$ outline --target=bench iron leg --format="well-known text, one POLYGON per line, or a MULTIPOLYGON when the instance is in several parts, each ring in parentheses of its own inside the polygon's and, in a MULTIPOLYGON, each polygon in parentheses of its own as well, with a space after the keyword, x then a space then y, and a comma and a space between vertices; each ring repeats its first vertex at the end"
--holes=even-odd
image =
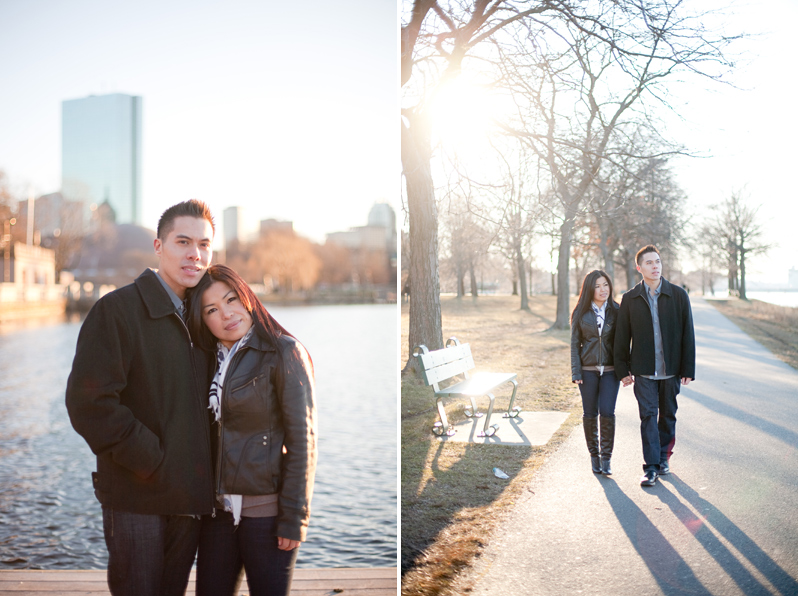
POLYGON ((483 431, 479 432, 477 436, 480 437, 489 437, 494 435, 498 429, 498 424, 490 425, 490 420, 493 410, 495 398, 493 394, 489 393, 486 395, 489 399, 489 405, 488 410, 485 421, 483 431))
POLYGON ((443 403, 443 398, 439 397, 436 401, 437 408, 440 416, 440 421, 435 423, 432 430, 435 435, 440 436, 452 436, 456 433, 455 429, 450 429, 448 423, 443 403))
POLYGON ((507 412, 502 416, 505 418, 514 418, 518 416, 521 411, 521 407, 514 407, 514 403, 518 386, 517 380, 510 380, 514 387, 510 403, 509 404, 507 412))
POLYGON ((474 396, 470 396, 471 407, 466 406, 464 413, 468 418, 475 417, 482 417, 484 414, 477 411, 476 401, 474 396))

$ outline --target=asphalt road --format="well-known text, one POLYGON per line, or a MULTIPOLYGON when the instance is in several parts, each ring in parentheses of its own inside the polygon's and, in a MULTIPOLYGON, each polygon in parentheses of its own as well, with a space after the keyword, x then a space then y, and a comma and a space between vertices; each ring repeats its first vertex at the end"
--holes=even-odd
POLYGON ((677 434, 670 475, 661 477, 655 488, 641 488, 642 453, 637 406, 631 387, 619 391, 617 410, 617 430, 612 477, 597 476, 592 473, 581 427, 577 427, 561 449, 550 458, 490 541, 485 554, 465 578, 476 596, 516 595, 535 596, 585 595, 618 596, 680 595, 747 596, 763 594, 798 596, 798 372, 781 362, 701 299, 692 299, 697 341, 697 380, 681 391, 677 416, 677 434))

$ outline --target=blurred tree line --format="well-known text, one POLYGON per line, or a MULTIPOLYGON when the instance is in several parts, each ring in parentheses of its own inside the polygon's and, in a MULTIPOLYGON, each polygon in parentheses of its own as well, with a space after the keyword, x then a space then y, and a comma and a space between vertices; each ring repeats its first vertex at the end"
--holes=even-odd
POLYGON ((347 247, 328 241, 323 244, 316 244, 290 230, 276 229, 261 233, 257 240, 250 243, 234 241, 229 244, 225 252, 225 263, 237 271, 250 283, 264 285, 267 291, 281 293, 304 292, 320 287, 385 285, 396 286, 396 267, 386 250, 347 247))
MULTIPOLYGON (((356 247, 346 246, 329 241, 319 245, 299 235, 292 229, 269 229, 261 232, 253 242, 231 242, 227 249, 214 258, 234 268, 249 282, 263 287, 264 291, 286 294, 306 292, 316 289, 350 289, 387 286, 392 292, 396 284, 396 251, 387 245, 381 249, 372 245, 356 247)), ((145 267, 158 267, 152 246, 155 232, 129 224, 117 225, 112 207, 106 202, 92 210, 91 220, 87 227, 83 222, 83 204, 64 200, 59 192, 36 198, 39 210, 34 212, 37 233, 35 243, 55 251, 57 281, 63 270, 98 271, 92 275, 104 277, 103 283, 118 285, 131 282, 145 267), (58 227, 47 226, 46 217, 57 215, 58 227)), ((4 228, 9 231, 8 238, 2 237, 4 250, 6 242, 27 242, 27 202, 20 199, 20 192, 13 189, 5 173, 0 169, 0 233, 4 228)))

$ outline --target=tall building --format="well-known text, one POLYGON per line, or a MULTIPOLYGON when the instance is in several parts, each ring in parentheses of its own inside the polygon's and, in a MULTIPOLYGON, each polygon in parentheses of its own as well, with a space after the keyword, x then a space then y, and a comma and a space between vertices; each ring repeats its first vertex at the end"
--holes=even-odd
POLYGON ((87 207, 107 202, 112 208, 118 224, 141 224, 142 97, 117 93, 62 101, 62 195, 68 200, 81 202, 87 207))
POLYGON ((244 242, 244 211, 242 207, 236 206, 227 207, 223 212, 223 235, 226 248, 230 248, 232 242, 244 242))

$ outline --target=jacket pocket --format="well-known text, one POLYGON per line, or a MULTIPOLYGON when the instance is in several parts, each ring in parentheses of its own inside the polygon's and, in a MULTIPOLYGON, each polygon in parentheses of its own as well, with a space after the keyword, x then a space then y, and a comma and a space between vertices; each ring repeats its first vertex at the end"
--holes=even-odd
POLYGON ((233 411, 250 412, 265 412, 266 406, 266 397, 271 389, 271 386, 268 372, 265 372, 241 384, 239 384, 232 389, 227 396, 225 405, 233 411))
POLYGON ((245 494, 254 495, 271 494, 276 492, 273 480, 274 471, 270 455, 272 451, 271 438, 268 432, 262 431, 255 434, 248 439, 241 453, 230 487, 234 494, 245 494))

